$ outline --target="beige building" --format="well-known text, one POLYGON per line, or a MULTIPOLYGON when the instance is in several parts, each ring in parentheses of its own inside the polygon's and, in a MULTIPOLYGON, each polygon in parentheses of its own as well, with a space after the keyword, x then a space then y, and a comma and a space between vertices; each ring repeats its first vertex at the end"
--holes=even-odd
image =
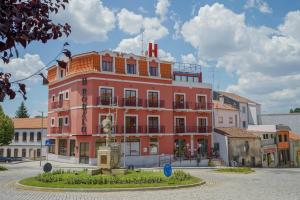
POLYGON ((244 129, 238 128, 215 128, 214 133, 214 143, 219 145, 215 145, 220 147, 220 156, 223 161, 228 165, 233 166, 242 166, 259 167, 262 165, 261 152, 261 141, 259 137, 253 133, 255 132, 248 131, 244 129))
POLYGON ((221 96, 219 100, 215 100, 213 101, 214 109, 214 127, 218 128, 229 127, 236 127, 238 128, 240 123, 239 118, 239 110, 236 108, 229 104, 224 103, 224 98, 222 97, 221 96))

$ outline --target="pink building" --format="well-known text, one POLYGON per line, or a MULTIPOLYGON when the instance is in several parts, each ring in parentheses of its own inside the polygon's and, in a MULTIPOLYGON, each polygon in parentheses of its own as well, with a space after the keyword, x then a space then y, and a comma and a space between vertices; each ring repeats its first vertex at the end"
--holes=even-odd
POLYGON ((212 93, 211 86, 202 82, 202 73, 196 68, 192 70, 171 62, 159 60, 156 53, 152 56, 140 56, 118 52, 105 51, 101 52, 91 52, 73 56, 65 69, 54 65, 48 70, 49 90, 48 136, 54 145, 49 148, 49 158, 68 162, 96 164, 96 151, 98 147, 105 144, 105 135, 101 126, 102 121, 109 112, 113 123, 113 133, 117 142, 120 142, 126 153, 126 164, 143 165, 156 165, 159 161, 159 157, 163 155, 168 156, 174 159, 179 156, 186 158, 194 157, 198 153, 207 158, 211 154, 212 112, 212 93), (124 147, 124 137, 126 146, 124 147))

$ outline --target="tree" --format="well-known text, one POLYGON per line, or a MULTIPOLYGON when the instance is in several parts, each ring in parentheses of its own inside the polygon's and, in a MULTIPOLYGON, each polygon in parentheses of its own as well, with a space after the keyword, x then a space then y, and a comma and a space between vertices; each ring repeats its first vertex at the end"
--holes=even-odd
POLYGON ((22 101, 20 106, 19 107, 16 112, 16 116, 14 117, 19 118, 29 118, 29 115, 26 107, 23 101, 22 101))
POLYGON ((9 145, 11 142, 14 136, 14 125, 12 120, 7 116, 5 114, 2 109, 1 104, 0 106, 0 146, 7 145, 9 145))
POLYGON ((292 109, 291 107, 290 112, 291 113, 300 113, 300 108, 298 108, 292 109))
MULTIPOLYGON (((68 0, 0 0, 0 59, 2 59, 4 63, 8 63, 13 56, 19 57, 18 47, 26 48, 32 41, 37 41, 45 43, 49 40, 54 40, 64 36, 64 35, 68 36, 71 32, 71 27, 68 23, 62 24, 53 22, 50 18, 50 16, 58 13, 60 8, 65 9, 68 0)), ((18 91, 26 101, 26 85, 20 82, 29 78, 35 75, 40 75, 43 79, 43 83, 47 84, 47 80, 41 72, 42 68, 40 70, 24 79, 10 82, 11 74, 2 72, 0 72, 0 102, 3 102, 6 95, 10 99, 14 99, 16 95, 18 91), (18 89, 14 90, 10 87, 13 83, 18 85, 18 89)), ((70 58, 71 54, 69 50, 63 48, 62 52, 68 57, 70 58)), ((62 67, 67 66, 62 60, 60 64, 62 67)))

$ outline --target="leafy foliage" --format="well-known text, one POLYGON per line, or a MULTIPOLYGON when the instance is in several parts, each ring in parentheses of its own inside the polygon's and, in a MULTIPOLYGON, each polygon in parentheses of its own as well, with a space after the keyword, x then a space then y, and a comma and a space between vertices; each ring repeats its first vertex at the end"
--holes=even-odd
POLYGON ((4 171, 8 170, 6 167, 2 166, 0 166, 0 171, 4 171))
POLYGON ((50 18, 50 14, 57 14, 60 8, 64 9, 69 0, 2 0, 0 3, 0 52, 3 52, 1 57, 4 63, 8 63, 10 58, 14 56, 15 53, 18 58, 18 54, 17 45, 22 45, 25 49, 29 43, 33 41, 40 41, 45 43, 49 40, 53 39, 54 40, 59 38, 64 35, 68 36, 71 32, 71 28, 68 23, 62 24, 55 24, 50 18), (13 53, 12 48, 15 52, 13 53))
POLYGON ((291 107, 290 112, 291 113, 300 113, 300 108, 298 108, 292 109, 291 107))
POLYGON ((1 106, 0 107, 0 146, 6 145, 10 144, 14 136, 14 125, 12 120, 7 116, 4 113, 1 106))
POLYGON ((28 113, 27 109, 23 101, 22 101, 20 106, 19 107, 16 112, 16 116, 14 117, 19 118, 28 118, 30 117, 28 113))

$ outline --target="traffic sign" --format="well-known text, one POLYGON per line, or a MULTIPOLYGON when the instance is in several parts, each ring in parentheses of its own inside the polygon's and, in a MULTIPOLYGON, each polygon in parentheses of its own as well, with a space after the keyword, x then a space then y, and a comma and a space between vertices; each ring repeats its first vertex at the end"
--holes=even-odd
POLYGON ((170 177, 172 174, 172 166, 169 164, 165 164, 164 167, 164 174, 166 177, 170 177))

